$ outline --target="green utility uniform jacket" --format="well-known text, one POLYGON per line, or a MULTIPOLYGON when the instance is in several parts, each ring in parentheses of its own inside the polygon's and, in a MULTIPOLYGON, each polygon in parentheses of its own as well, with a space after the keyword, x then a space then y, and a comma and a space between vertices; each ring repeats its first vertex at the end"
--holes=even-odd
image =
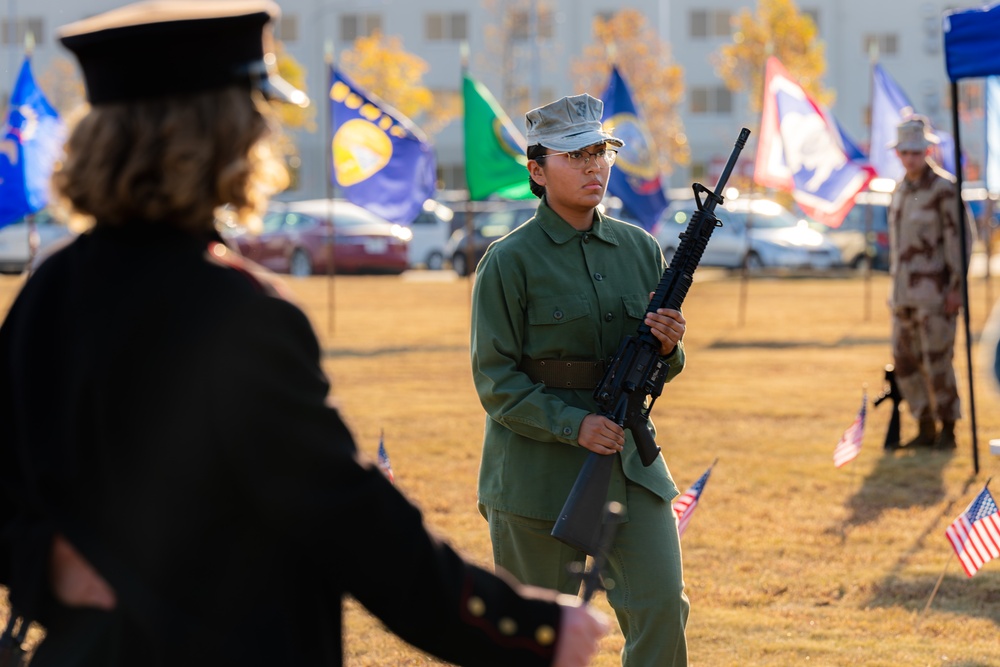
MULTIPOLYGON (((576 442, 583 417, 598 410, 591 389, 564 389, 533 382, 521 369, 523 360, 610 360, 625 335, 635 334, 666 265, 656 239, 639 227, 596 213, 594 225, 589 232, 579 232, 552 211, 543 198, 534 218, 490 246, 478 267, 473 296, 471 347, 474 382, 487 415, 478 490, 480 503, 504 511, 542 520, 556 520, 588 452, 576 442)), ((642 466, 630 431, 626 430, 627 441, 613 475, 608 499, 625 503, 625 479, 641 485, 669 502, 678 491, 661 456, 649 467, 642 466)), ((680 372, 685 362, 682 345, 664 359, 669 363, 668 381, 680 372)))

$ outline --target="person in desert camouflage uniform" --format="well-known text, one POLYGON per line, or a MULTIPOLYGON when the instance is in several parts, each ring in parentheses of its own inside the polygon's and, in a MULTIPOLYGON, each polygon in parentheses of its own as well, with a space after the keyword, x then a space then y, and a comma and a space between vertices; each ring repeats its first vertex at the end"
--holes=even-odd
POLYGON ((953 362, 957 315, 962 304, 961 292, 964 269, 955 198, 955 180, 929 159, 929 150, 938 140, 923 117, 914 116, 903 121, 898 127, 895 148, 906 173, 896 187, 889 210, 892 340, 896 377, 901 392, 919 426, 919 434, 903 446, 951 449, 955 447, 954 423, 962 416, 953 362))

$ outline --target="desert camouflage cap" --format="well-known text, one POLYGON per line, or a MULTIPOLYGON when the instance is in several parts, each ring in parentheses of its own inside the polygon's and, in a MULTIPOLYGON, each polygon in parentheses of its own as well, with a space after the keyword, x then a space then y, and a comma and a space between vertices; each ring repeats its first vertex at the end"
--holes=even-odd
POLYGON ((915 151, 922 151, 931 145, 939 143, 939 138, 932 132, 929 121, 924 116, 912 116, 903 120, 897 127, 897 140, 890 144, 888 148, 894 148, 898 150, 915 151))
POLYGON ((526 142, 528 146, 539 145, 558 151, 572 151, 603 142, 619 147, 624 146, 624 142, 604 130, 601 121, 603 110, 603 102, 587 94, 581 94, 562 98, 526 113, 526 142))

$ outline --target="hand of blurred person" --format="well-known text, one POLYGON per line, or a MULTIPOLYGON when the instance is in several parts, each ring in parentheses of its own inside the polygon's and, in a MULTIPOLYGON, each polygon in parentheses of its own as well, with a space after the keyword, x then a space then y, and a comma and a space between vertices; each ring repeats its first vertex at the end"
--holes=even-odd
POLYGON ((601 638, 608 632, 609 622, 605 615, 589 606, 583 606, 579 598, 562 595, 558 600, 562 608, 559 637, 553 667, 586 667, 597 653, 601 638))
POLYGON ((108 611, 116 607, 116 596, 114 590, 82 555, 61 534, 57 534, 53 540, 50 563, 50 583, 52 591, 58 601, 67 606, 74 607, 90 607, 108 611))

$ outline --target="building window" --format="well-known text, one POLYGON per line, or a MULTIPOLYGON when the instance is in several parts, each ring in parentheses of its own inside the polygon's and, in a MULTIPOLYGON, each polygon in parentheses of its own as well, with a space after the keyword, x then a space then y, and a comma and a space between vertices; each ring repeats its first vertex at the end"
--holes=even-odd
POLYGON ((731 12, 727 10, 692 10, 689 15, 689 35, 693 38, 705 38, 727 37, 731 36, 731 12))
POLYGON ((732 94, 728 89, 722 86, 704 87, 691 87, 690 96, 690 111, 695 114, 731 114, 733 109, 732 94))
POLYGON ((898 51, 898 35, 894 33, 885 33, 873 34, 869 33, 862 36, 862 45, 864 55, 870 55, 874 51, 876 55, 895 55, 898 51))
POLYGON ((297 41, 299 37, 298 16, 289 14, 283 14, 280 18, 275 33, 275 37, 282 42, 287 43, 291 43, 297 41))
POLYGON ((426 16, 425 24, 426 38, 430 41, 459 41, 468 39, 467 24, 467 13, 431 13, 426 16))
POLYGON ((36 45, 40 45, 44 43, 43 19, 39 17, 34 18, 17 18, 12 20, 4 17, 0 23, 0 34, 2 34, 2 45, 13 45, 21 47, 25 46, 25 37, 30 31, 36 45))
POLYGON ((377 14, 344 14, 341 18, 341 41, 352 43, 358 38, 371 36, 373 33, 382 31, 382 22, 381 15, 377 14))
MULTIPOLYGON (((530 14, 526 11, 513 11, 510 16, 510 33, 512 38, 518 40, 529 40, 531 29, 530 14)), ((552 39, 554 32, 554 18, 551 9, 544 7, 540 7, 537 12, 536 29, 538 39, 552 39)))

